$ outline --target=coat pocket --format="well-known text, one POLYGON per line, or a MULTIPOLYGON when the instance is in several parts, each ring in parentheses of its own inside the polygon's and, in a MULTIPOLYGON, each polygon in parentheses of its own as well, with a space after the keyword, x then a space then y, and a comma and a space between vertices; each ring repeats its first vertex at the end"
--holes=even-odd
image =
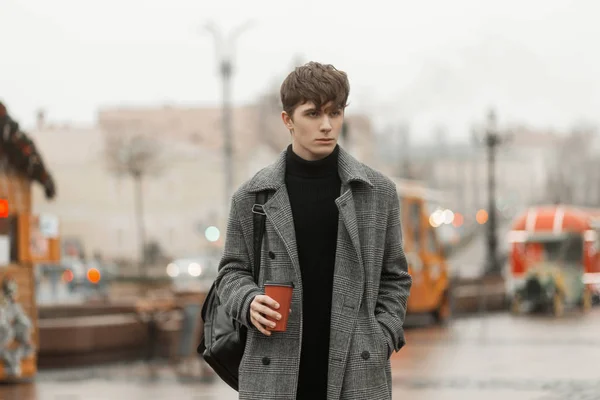
POLYGON ((387 381, 386 370, 386 366, 388 362, 388 347, 383 333, 375 320, 367 317, 358 322, 354 333, 349 351, 344 382, 344 388, 351 391, 356 390, 374 390, 385 385, 387 381))
POLYGON ((391 357, 392 351, 389 344, 387 337, 384 331, 385 328, 378 322, 376 322, 377 326, 377 331, 378 329, 380 339, 379 339, 382 346, 382 352, 386 355, 386 359, 387 361, 391 357))

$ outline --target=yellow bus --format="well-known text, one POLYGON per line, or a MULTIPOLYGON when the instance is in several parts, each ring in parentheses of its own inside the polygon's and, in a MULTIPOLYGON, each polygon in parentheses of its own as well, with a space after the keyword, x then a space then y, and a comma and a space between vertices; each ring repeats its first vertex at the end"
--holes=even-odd
POLYGON ((407 313, 412 314, 431 314, 437 323, 444 324, 450 319, 451 311, 450 275, 446 258, 435 228, 430 222, 430 218, 433 211, 437 206, 443 203, 443 193, 426 187, 417 181, 394 179, 400 199, 404 247, 413 283, 409 297, 407 313))

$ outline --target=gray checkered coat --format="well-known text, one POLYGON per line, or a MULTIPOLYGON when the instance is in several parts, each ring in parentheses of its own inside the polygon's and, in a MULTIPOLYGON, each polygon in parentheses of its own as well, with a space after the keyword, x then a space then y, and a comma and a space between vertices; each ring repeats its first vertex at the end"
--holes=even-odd
MULTIPOLYGON (((391 399, 392 384, 389 356, 404 345, 403 325, 411 283, 402 244, 398 196, 394 184, 387 178, 356 160, 340 148, 338 167, 342 183, 341 196, 335 200, 340 213, 332 299, 327 399, 370 400, 391 399)), ((311 293, 303 293, 292 213, 285 182, 285 150, 275 163, 263 169, 239 188, 233 196, 224 252, 217 279, 217 293, 231 316, 250 328, 245 353, 240 365, 239 398, 261 400, 294 400, 296 394, 301 346, 302 315, 312 310, 302 310, 302 297, 311 293), (292 310, 286 332, 264 336, 247 320, 249 306, 255 295, 263 293, 263 282, 267 280, 293 281, 295 285, 292 302, 292 310), (260 278, 258 287, 252 278, 253 250, 253 215, 251 211, 257 191, 274 190, 265 206, 266 228, 262 249, 260 278)))

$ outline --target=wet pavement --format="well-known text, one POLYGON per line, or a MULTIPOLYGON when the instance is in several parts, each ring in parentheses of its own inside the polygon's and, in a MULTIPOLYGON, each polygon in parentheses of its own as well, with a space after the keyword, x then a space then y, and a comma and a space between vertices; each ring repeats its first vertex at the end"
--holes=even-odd
MULTIPOLYGON (((600 308, 586 315, 574 311, 559 319, 543 315, 514 317, 507 314, 473 317, 456 320, 448 328, 430 327, 413 327, 407 330, 407 346, 393 357, 394 399, 429 400, 470 399, 551 400, 581 400, 600 399, 600 308)), ((167 399, 190 400, 232 400, 237 398, 236 393, 217 381, 199 377, 182 378, 173 368, 163 364, 153 364, 152 369, 142 363, 135 364, 68 370, 41 371, 32 384, 0 385, 0 400, 150 400, 167 399)))

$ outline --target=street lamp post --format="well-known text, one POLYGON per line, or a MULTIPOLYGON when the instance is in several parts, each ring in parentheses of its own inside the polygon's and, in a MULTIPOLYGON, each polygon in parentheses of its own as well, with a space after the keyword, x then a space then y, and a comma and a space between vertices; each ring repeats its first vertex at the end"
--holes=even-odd
POLYGON ((477 133, 473 129, 473 136, 476 142, 483 142, 486 148, 487 156, 487 177, 488 199, 487 242, 487 257, 486 274, 497 274, 501 272, 501 268, 497 252, 498 248, 497 228, 498 220, 498 216, 496 202, 496 156, 498 148, 510 139, 509 135, 502 134, 497 127, 497 120, 495 110, 490 110, 487 117, 487 123, 483 138, 477 138, 477 133))
POLYGON ((479 184, 479 159, 477 151, 477 148, 479 144, 479 141, 477 137, 477 130, 472 127, 471 132, 473 149, 473 156, 471 164, 472 174, 471 178, 472 196, 470 204, 473 210, 478 210, 480 207, 479 184))
POLYGON ((497 148, 501 142, 496 126, 496 116, 493 110, 488 114, 488 125, 486 131, 485 142, 487 150, 488 160, 488 224, 488 261, 489 263, 487 273, 500 273, 497 250, 498 246, 496 228, 497 223, 496 200, 496 175, 495 166, 496 162, 495 157, 497 148))
POLYGON ((485 130, 484 143, 487 149, 488 175, 487 181, 488 185, 488 232, 487 236, 488 252, 488 264, 486 270, 486 274, 497 274, 501 273, 501 267, 498 256, 498 240, 497 233, 498 215, 496 203, 496 156, 498 148, 509 141, 512 137, 512 133, 507 131, 506 133, 500 132, 497 126, 497 118, 494 110, 490 110, 488 114, 487 123, 485 130))
POLYGON ((212 34, 215 41, 215 47, 219 68, 219 72, 222 82, 222 126, 224 141, 223 147, 225 178, 225 204, 228 204, 232 194, 233 178, 233 150, 232 113, 231 106, 232 88, 231 81, 233 73, 233 60, 235 40, 251 25, 249 21, 233 30, 228 36, 224 37, 220 30, 212 23, 205 24, 205 29, 212 34))

